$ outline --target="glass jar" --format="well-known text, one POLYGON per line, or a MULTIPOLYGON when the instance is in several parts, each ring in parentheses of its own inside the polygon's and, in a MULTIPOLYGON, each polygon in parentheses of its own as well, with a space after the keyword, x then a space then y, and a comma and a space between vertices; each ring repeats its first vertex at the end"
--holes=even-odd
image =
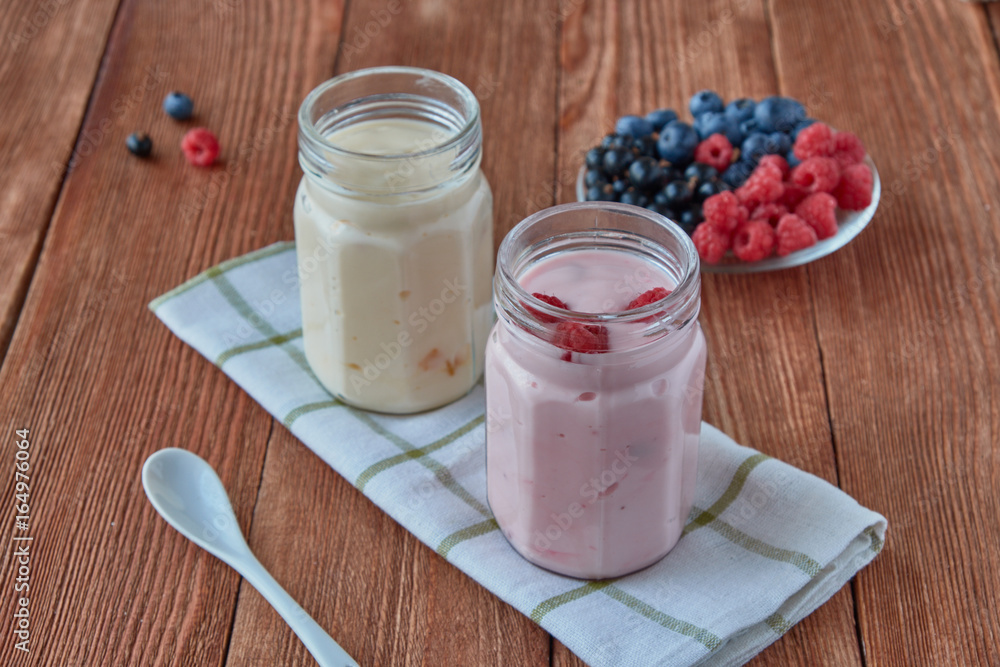
POLYGON ((441 406, 467 393, 483 372, 483 348, 492 320, 490 293, 493 261, 492 191, 480 168, 482 136, 478 103, 471 91, 456 79, 437 72, 416 68, 386 67, 356 71, 325 82, 310 93, 299 110, 299 160, 304 173, 295 198, 294 221, 302 306, 302 327, 306 358, 319 381, 337 398, 353 406, 389 413, 411 413, 441 406))
POLYGON ((548 208, 520 222, 499 246, 493 298, 498 317, 486 348, 487 448, 488 499, 496 520, 510 544, 529 561, 563 575, 591 579, 617 577, 648 566, 663 557, 677 543, 693 502, 707 347, 697 319, 700 307, 699 257, 689 237, 675 224, 645 209, 619 204, 585 202, 548 208))

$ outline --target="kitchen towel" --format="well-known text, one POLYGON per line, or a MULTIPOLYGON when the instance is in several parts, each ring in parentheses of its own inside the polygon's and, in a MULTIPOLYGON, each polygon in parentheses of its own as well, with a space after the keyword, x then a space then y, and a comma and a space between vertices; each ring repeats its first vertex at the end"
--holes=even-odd
POLYGON ((631 666, 741 665, 828 599, 881 551, 887 520, 823 480, 737 443, 708 424, 703 424, 694 506, 680 542, 663 560, 643 571, 613 580, 583 581, 552 574, 525 561, 506 542, 489 510, 486 497, 484 389, 481 382, 466 397, 437 410, 410 416, 388 416, 347 407, 324 390, 311 371, 303 351, 295 244, 286 241, 220 264, 151 302, 150 308, 175 334, 227 374, 308 447, 426 545, 547 630, 592 667, 631 666))

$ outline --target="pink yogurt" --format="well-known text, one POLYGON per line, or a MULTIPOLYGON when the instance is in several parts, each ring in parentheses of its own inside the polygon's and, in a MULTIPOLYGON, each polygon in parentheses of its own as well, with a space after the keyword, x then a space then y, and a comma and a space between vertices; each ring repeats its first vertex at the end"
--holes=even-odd
MULTIPOLYGON (((626 244, 597 244, 584 240, 544 256, 507 267, 502 247, 497 271, 513 281, 497 275, 495 299, 500 317, 488 340, 486 352, 488 496, 491 508, 508 542, 529 561, 561 574, 588 579, 620 576, 657 562, 677 543, 692 504, 700 429, 706 346, 696 318, 699 298, 696 254, 693 273, 671 265, 669 253, 651 254, 626 244), (556 324, 543 320, 561 316, 607 327, 608 351, 604 353, 570 353, 554 344, 556 324), (637 314, 621 315, 633 298, 653 287, 671 288, 673 295, 637 314), (532 299, 531 293, 551 294, 563 300, 576 315, 532 299)), ((660 219, 653 222, 662 226, 673 224, 660 219)))

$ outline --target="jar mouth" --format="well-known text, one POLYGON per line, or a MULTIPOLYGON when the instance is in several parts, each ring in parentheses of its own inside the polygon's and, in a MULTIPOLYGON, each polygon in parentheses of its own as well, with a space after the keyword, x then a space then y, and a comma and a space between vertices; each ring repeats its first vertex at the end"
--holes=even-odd
POLYGON ((635 341, 639 343, 683 327, 697 318, 700 308, 700 260, 693 242, 681 228, 663 216, 648 210, 625 204, 602 202, 580 202, 555 206, 538 212, 523 220, 508 233, 499 247, 494 291, 498 313, 513 321, 520 328, 544 337, 553 321, 569 320, 586 324, 643 324, 635 329, 635 341), (583 247, 616 249, 642 255, 665 270, 676 283, 665 298, 640 307, 615 312, 593 313, 561 308, 536 298, 521 285, 519 278, 528 265, 545 257, 583 247))
POLYGON ((321 84, 309 93, 300 106, 298 117, 301 135, 316 148, 340 157, 388 162, 436 156, 455 149, 480 132, 480 111, 477 99, 469 88, 453 77, 436 71, 421 68, 393 66, 362 69, 340 75, 321 84), (401 114, 422 118, 441 126, 442 134, 440 140, 419 150, 396 153, 379 153, 350 150, 329 140, 328 135, 332 129, 349 123, 376 119, 392 113, 396 118, 401 114), (354 88, 360 91, 360 86, 385 87, 379 92, 368 92, 352 97, 354 88), (392 89, 392 82, 410 87, 415 91, 426 90, 425 94, 392 89), (440 100, 441 92, 446 92, 452 100, 440 100), (341 104, 336 103, 338 89, 342 91, 341 104), (317 125, 325 119, 324 127, 317 125))

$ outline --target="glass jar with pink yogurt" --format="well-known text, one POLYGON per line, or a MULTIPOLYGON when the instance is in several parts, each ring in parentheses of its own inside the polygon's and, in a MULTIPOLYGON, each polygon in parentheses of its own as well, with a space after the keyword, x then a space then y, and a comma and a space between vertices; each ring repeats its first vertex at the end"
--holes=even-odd
POLYGON ((551 207, 524 220, 509 233, 499 248, 493 300, 499 318, 487 341, 486 362, 488 501, 508 542, 527 560, 560 574, 589 579, 616 577, 638 570, 660 560, 677 543, 693 502, 707 347, 697 319, 700 307, 699 257, 689 237, 679 227, 653 212, 627 205, 587 202, 551 207))

